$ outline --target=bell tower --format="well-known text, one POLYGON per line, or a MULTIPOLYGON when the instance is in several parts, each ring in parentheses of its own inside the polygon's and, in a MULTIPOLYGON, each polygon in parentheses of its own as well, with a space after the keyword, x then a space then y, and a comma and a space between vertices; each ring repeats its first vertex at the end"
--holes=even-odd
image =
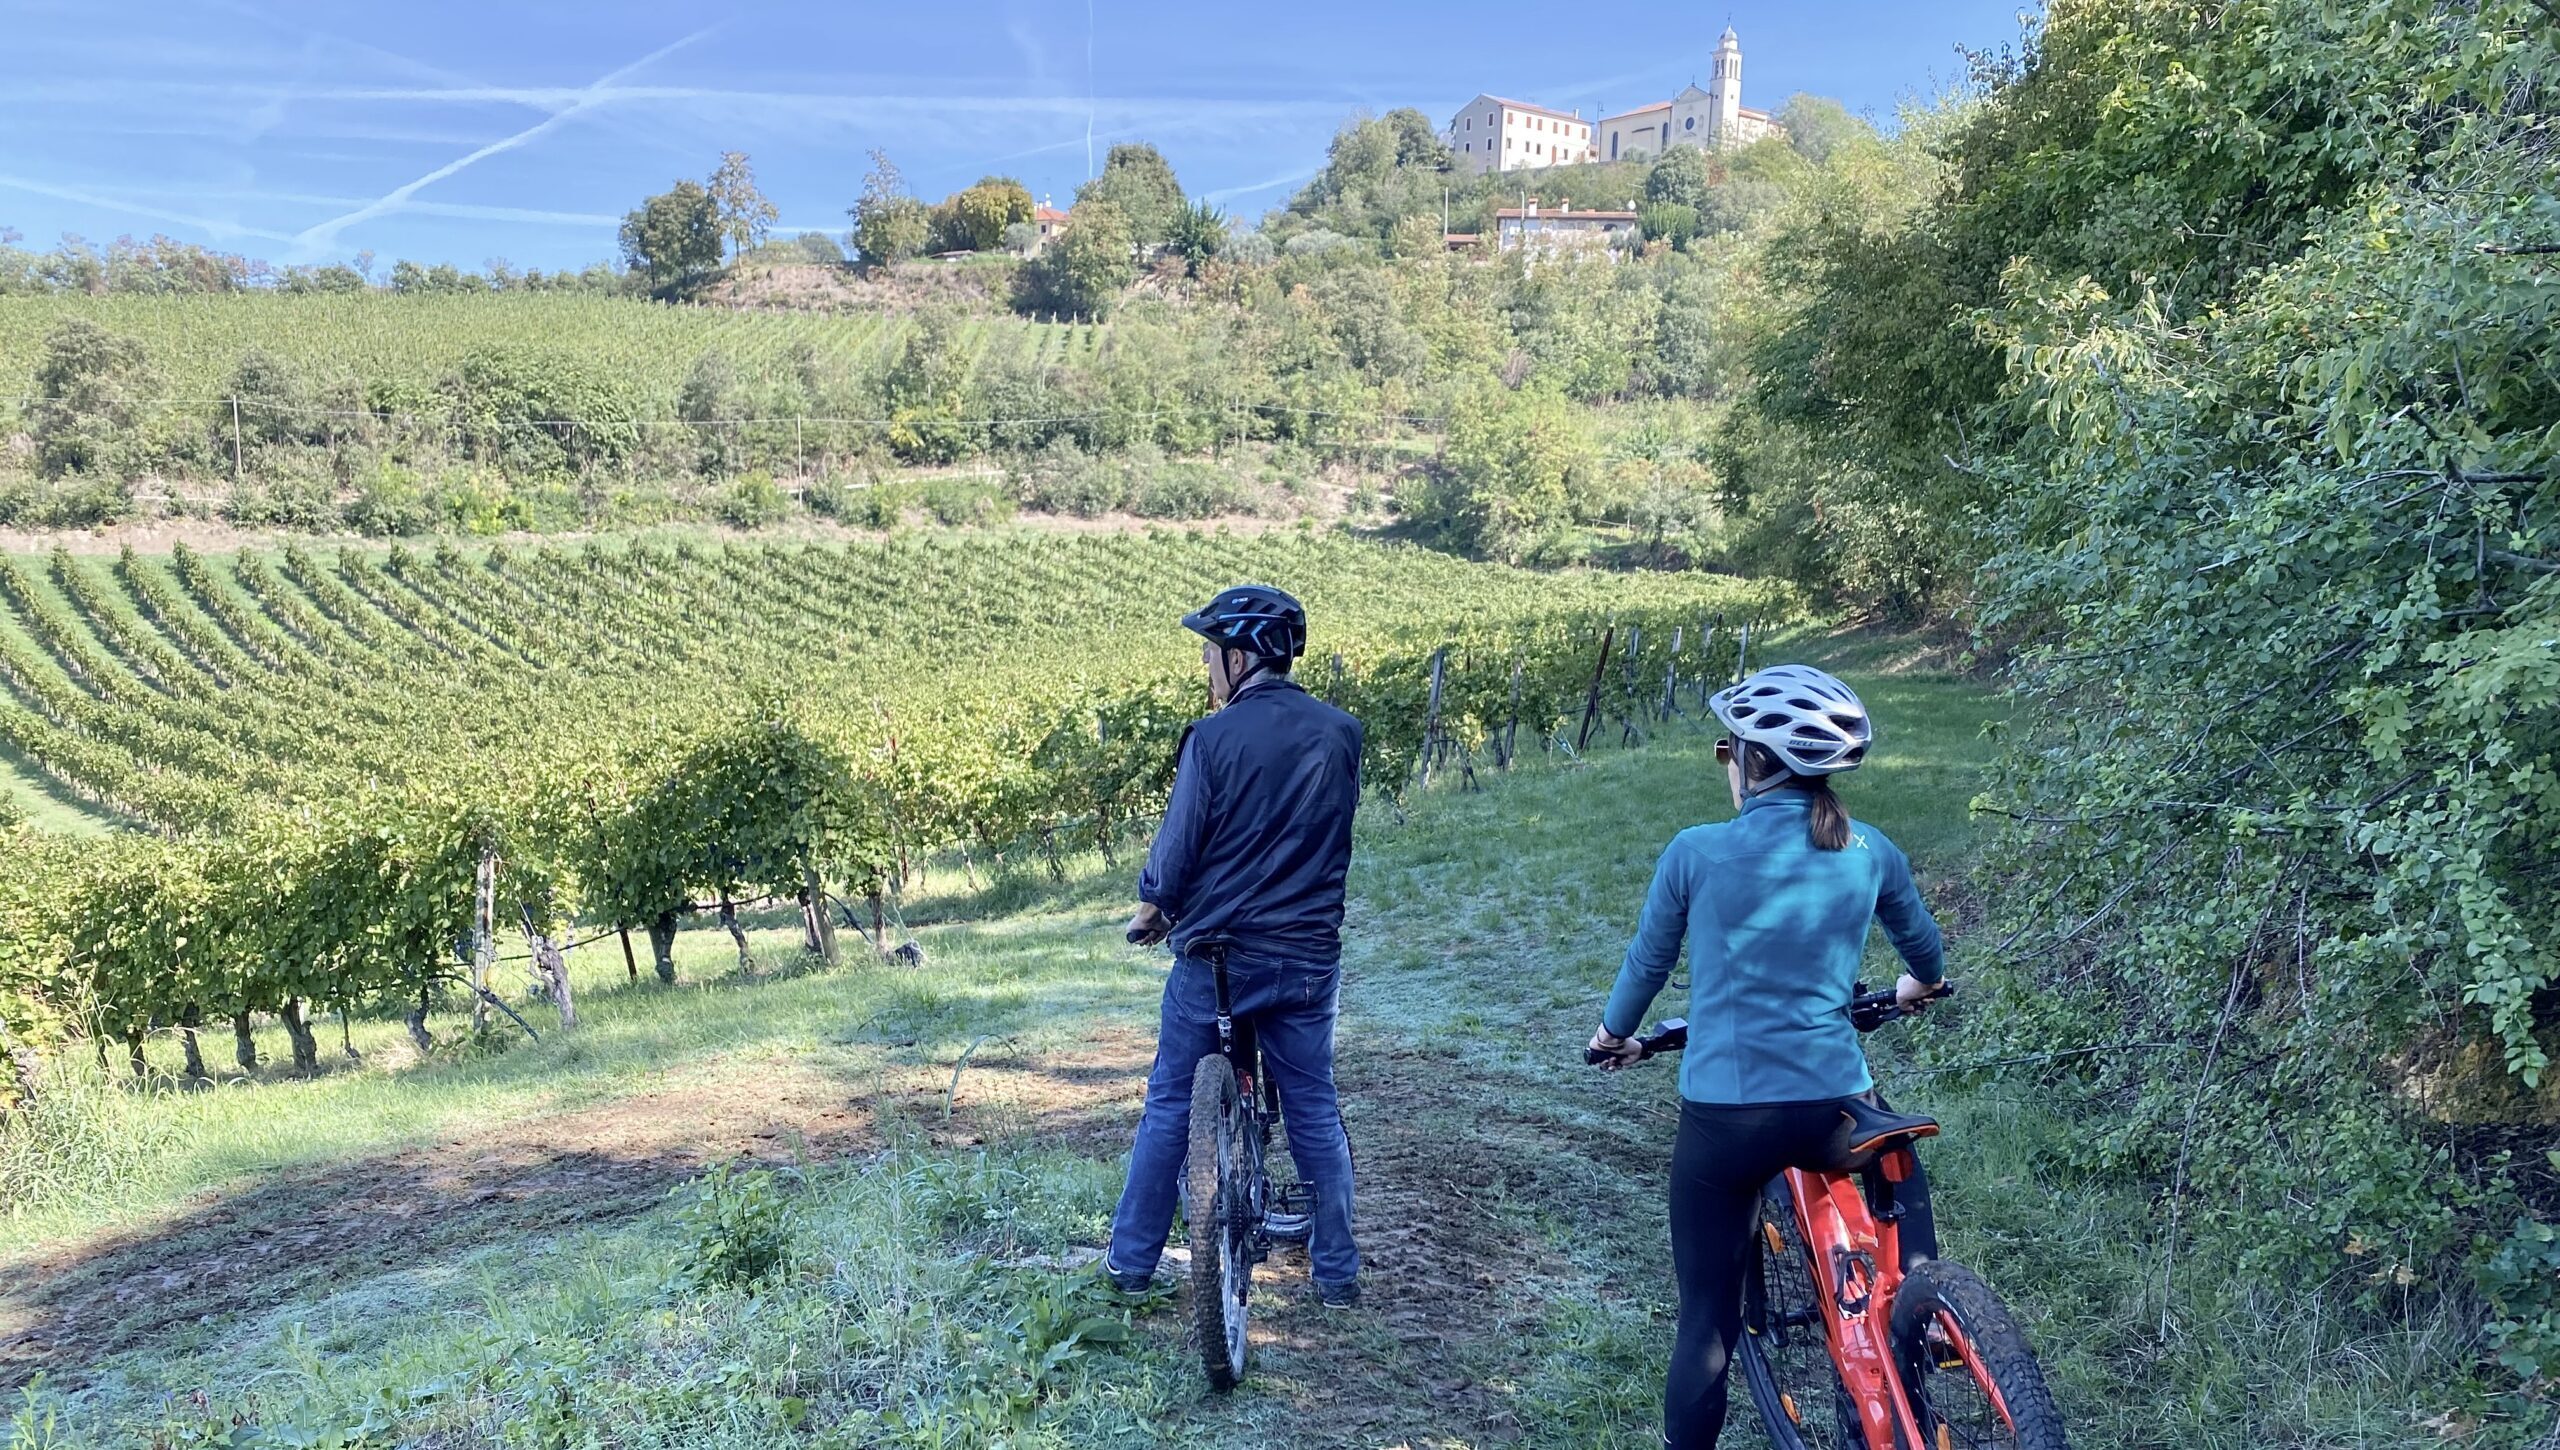
POLYGON ((1729 24, 1723 32, 1714 55, 1708 92, 1712 103, 1711 120, 1712 144, 1730 145, 1737 138, 1741 91, 1742 56, 1737 33, 1729 24))

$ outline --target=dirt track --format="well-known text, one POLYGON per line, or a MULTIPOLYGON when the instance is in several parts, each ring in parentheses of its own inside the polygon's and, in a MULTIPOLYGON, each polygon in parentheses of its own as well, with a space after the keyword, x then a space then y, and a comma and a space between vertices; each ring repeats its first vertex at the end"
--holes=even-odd
MULTIPOLYGON (((1124 1153, 1153 1045, 1145 1035, 1118 1028, 1066 1051, 1037 1055, 990 1044, 963 1071, 951 1120, 941 1117, 949 1069, 917 1066, 889 1074, 866 1096, 814 1071, 772 1071, 695 1078, 606 1104, 499 1124, 457 1138, 360 1161, 293 1169, 202 1197, 168 1220, 56 1248, 0 1282, 0 1392, 42 1375, 58 1390, 80 1389, 106 1357, 386 1275, 430 1267, 490 1243, 619 1221, 653 1207, 675 1185, 719 1158, 846 1160, 878 1150, 901 1123, 955 1147, 1029 1120, 1052 1140, 1102 1160, 1124 1153)), ((1538 1176, 1539 1125, 1490 1118, 1444 1062, 1346 1040, 1341 1071, 1361 1180, 1358 1214, 1371 1298, 1351 1316, 1314 1306, 1299 1255, 1283 1253, 1258 1278, 1255 1394, 1200 1403, 1193 1413, 1237 1443, 1415 1445, 1504 1443, 1523 1433, 1506 1398, 1479 1378, 1484 1366, 1511 1359, 1505 1299, 1534 1284, 1536 1251, 1492 1206, 1538 1176), (1257 1442, 1254 1430, 1283 1421, 1291 1430, 1257 1442)), ((1139 1321, 1166 1350, 1180 1350, 1182 1317, 1170 1307, 1139 1321)))

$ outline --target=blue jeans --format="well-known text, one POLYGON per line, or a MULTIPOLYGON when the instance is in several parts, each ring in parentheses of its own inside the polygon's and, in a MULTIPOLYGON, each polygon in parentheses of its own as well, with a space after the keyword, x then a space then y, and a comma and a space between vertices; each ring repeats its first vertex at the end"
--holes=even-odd
MULTIPOLYGON (((1339 964, 1251 959, 1236 954, 1228 960, 1229 1005, 1235 1019, 1253 1018, 1264 1072, 1277 1087, 1290 1149, 1301 1182, 1313 1189, 1315 1212, 1309 1248, 1312 1276, 1320 1286, 1354 1282, 1360 1265, 1352 1233, 1353 1177, 1351 1156, 1333 1079, 1333 1053, 1339 979, 1339 964)), ((1128 1180, 1113 1221, 1107 1264, 1115 1274, 1152 1273, 1162 1253, 1180 1194, 1196 1065, 1217 1050, 1215 981, 1208 963, 1180 956, 1164 989, 1158 1048, 1131 1157, 1128 1180)))

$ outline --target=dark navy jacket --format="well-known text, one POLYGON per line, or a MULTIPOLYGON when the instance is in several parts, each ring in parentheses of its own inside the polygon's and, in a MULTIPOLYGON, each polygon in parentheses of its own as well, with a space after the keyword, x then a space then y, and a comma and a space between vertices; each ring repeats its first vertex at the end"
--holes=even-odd
POLYGON ((1283 677, 1253 683, 1223 709, 1193 725, 1180 747, 1174 791, 1139 882, 1139 897, 1174 919, 1173 945, 1185 954, 1199 941, 1224 941, 1241 955, 1323 962, 1337 961, 1363 740, 1360 722, 1283 677))

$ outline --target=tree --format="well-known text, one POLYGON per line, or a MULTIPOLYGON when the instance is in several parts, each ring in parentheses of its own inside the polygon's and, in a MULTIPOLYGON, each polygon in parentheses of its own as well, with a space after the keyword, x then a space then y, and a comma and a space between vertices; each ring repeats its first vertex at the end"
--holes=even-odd
POLYGON ((60 323, 48 334, 35 380, 38 392, 34 432, 39 470, 50 476, 111 471, 135 448, 140 425, 139 400, 151 390, 142 345, 128 337, 112 333, 83 318, 60 323))
POLYGON ((733 259, 742 256, 749 246, 760 244, 780 212, 757 188, 749 158, 744 152, 727 151, 708 181, 708 190, 719 215, 721 231, 730 244, 733 259))
POLYGON ((1783 129, 1790 146, 1806 159, 1819 165, 1826 162, 1843 147, 1874 137, 1873 129, 1835 100, 1798 92, 1773 117, 1783 129))
POLYGON ((1109 201, 1081 200, 1072 210, 1064 232, 1024 270, 1024 298, 1032 308, 1098 316, 1106 314, 1135 276, 1131 228, 1125 215, 1109 201))
POLYGON ((1187 202, 1171 167, 1153 145, 1146 143, 1123 143, 1110 148, 1102 174, 1078 189, 1077 202, 1095 201, 1109 203, 1124 217, 1134 246, 1150 249, 1166 240, 1187 202))
POLYGON ((1450 153, 1426 117, 1409 108, 1400 108, 1382 117, 1357 119, 1341 128, 1330 145, 1326 166, 1289 202, 1288 213, 1345 234, 1386 238, 1401 218, 1429 214, 1437 223, 1445 197, 1455 190, 1461 211, 1478 208, 1492 183, 1483 178, 1456 178, 1449 173, 1450 153))
POLYGON ((989 175, 970 187, 953 194, 935 209, 937 243, 949 250, 988 251, 1003 245, 1007 229, 1014 225, 1030 222, 1034 210, 1032 198, 1024 184, 1012 178, 989 175))
POLYGON ((619 234, 624 263, 647 278, 653 290, 663 294, 674 291, 719 268, 724 238, 717 204, 708 189, 690 180, 680 180, 666 192, 649 197, 639 208, 626 215, 619 234))
POLYGON ((1655 162, 1645 180, 1645 200, 1659 204, 1682 205, 1703 210, 1712 181, 1709 157, 1695 146, 1673 145, 1655 162))
POLYGON ((1171 250, 1185 261, 1187 275, 1197 278, 1203 265, 1223 251, 1228 240, 1229 222, 1225 215, 1204 201, 1185 207, 1177 216, 1168 239, 1171 250))
POLYGON ((869 153, 874 167, 866 174, 862 196, 848 212, 854 223, 851 245, 865 265, 878 267, 916 256, 925 249, 931 230, 926 208, 908 193, 902 175, 884 150, 874 149, 869 153))
POLYGON ((1677 246, 1697 235, 1700 229, 1700 216, 1697 208, 1684 203, 1666 202, 1653 202, 1640 207, 1639 214, 1643 236, 1648 240, 1665 240, 1677 246))
POLYGON ((1531 552, 1542 537, 1572 521, 1575 485, 1592 466, 1592 448, 1573 407, 1560 392, 1544 386, 1517 393, 1489 384, 1454 408, 1437 480, 1425 491, 1422 522, 1443 528, 1457 545, 1505 560, 1518 560, 1531 552))

